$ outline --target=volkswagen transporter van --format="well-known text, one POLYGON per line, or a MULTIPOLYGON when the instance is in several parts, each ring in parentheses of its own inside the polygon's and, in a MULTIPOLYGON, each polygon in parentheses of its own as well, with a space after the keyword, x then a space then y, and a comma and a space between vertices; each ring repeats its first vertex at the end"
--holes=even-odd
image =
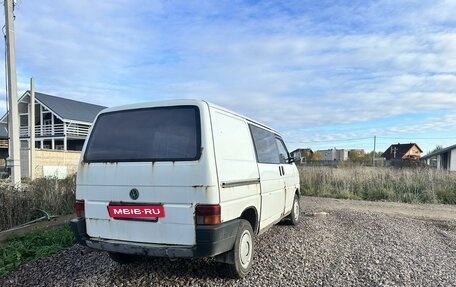
POLYGON ((295 226, 300 216, 298 172, 279 133, 272 129, 255 121, 204 101, 188 100, 171 101, 123 106, 105 109, 97 117, 83 148, 77 175, 76 208, 77 218, 72 220, 71 225, 78 243, 90 248, 107 251, 112 259, 120 263, 130 262, 138 255, 170 257, 213 257, 224 263, 228 276, 242 278, 251 270, 254 248, 254 237, 285 218, 295 226))

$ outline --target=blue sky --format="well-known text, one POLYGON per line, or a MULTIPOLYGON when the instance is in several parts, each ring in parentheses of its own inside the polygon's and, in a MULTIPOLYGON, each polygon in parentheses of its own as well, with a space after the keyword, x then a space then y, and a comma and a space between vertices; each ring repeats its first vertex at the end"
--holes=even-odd
MULTIPOLYGON (((310 147, 315 150, 336 147, 373 149, 373 137, 377 136, 377 150, 383 150, 393 143, 417 142, 426 153, 437 145, 456 145, 456 16, 456 1, 252 1, 152 1, 19 0, 15 12, 16 46, 19 96, 28 89, 29 77, 35 77, 37 91, 68 98, 108 106, 147 101, 182 98, 205 99, 258 120, 278 130, 283 134, 289 148, 310 147)), ((0 112, 5 112, 4 82, 2 84, 0 112)))

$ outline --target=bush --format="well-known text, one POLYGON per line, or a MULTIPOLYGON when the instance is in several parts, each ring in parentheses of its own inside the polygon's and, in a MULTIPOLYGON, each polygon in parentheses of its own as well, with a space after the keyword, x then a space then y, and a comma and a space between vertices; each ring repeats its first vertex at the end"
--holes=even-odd
POLYGON ((43 178, 37 179, 27 184, 24 183, 21 188, 12 188, 7 185, 0 186, 0 213, 0 231, 11 228, 42 216, 44 212, 37 212, 37 210, 42 210, 52 215, 59 215, 72 214, 74 205, 76 182, 75 184, 76 176, 72 175, 65 179, 49 178, 43 178))
POLYGON ((440 200, 440 202, 448 204, 456 204, 456 183, 455 186, 451 189, 440 189, 436 191, 437 196, 440 200))
POLYGON ((300 166, 301 188, 302 194, 306 195, 354 199, 398 201, 403 202, 439 203, 456 204, 456 174, 438 170, 425 168, 400 168, 402 169, 392 168, 352 167, 341 168, 325 167, 310 167, 300 166))

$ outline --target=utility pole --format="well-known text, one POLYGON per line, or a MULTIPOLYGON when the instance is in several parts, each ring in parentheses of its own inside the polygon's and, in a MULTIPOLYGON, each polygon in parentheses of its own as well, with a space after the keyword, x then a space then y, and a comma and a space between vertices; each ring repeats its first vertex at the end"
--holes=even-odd
POLYGON ((14 20, 13 11, 14 7, 13 0, 4 0, 5 18, 5 28, 6 32, 5 39, 7 70, 6 72, 7 76, 7 85, 9 104, 8 124, 9 142, 9 161, 11 169, 11 186, 15 187, 19 187, 21 183, 20 154, 19 126, 18 115, 17 92, 17 79, 16 70, 15 47, 14 24, 14 20))
POLYGON ((373 167, 375 167, 375 163, 376 151, 376 136, 374 136, 374 148, 372 158, 373 163, 373 167))
POLYGON ((35 149, 35 97, 34 84, 34 80, 32 77, 30 80, 30 107, 29 115, 30 137, 30 146, 29 144, 30 150, 29 171, 29 176, 32 181, 34 179, 34 175, 35 149))

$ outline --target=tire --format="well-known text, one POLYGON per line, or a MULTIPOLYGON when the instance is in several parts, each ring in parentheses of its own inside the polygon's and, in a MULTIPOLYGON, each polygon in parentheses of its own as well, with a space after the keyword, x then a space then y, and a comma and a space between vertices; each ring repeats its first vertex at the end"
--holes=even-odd
POLYGON ((138 257, 134 255, 130 254, 119 253, 113 252, 108 252, 110 258, 114 261, 120 264, 129 264, 134 262, 137 261, 138 257))
POLYGON ((299 199, 298 195, 295 195, 293 202, 292 209, 290 214, 288 217, 289 220, 291 225, 297 225, 299 221, 300 217, 300 206, 299 199))
POLYGON ((241 219, 240 223, 236 237, 233 249, 230 251, 230 255, 233 260, 233 263, 225 264, 225 272, 228 277, 233 278, 244 278, 248 274, 251 269, 253 263, 254 243, 254 234, 250 223, 246 220, 241 219))

